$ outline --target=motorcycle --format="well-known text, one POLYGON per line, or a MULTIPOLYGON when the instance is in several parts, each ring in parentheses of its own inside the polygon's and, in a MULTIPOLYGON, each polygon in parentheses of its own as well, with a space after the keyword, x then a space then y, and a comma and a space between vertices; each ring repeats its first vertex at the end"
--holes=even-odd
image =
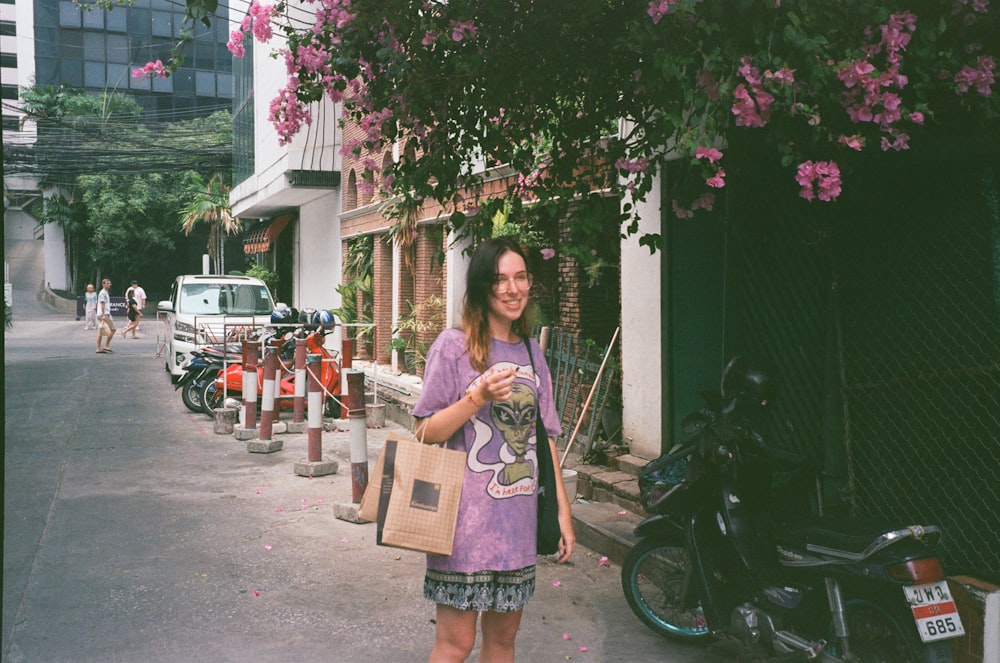
POLYGON ((200 413, 204 412, 202 401, 202 392, 207 382, 215 379, 223 368, 226 362, 239 361, 241 354, 241 347, 235 344, 205 346, 192 352, 192 357, 186 361, 182 368, 183 372, 175 385, 175 390, 180 390, 182 401, 189 410, 200 413))
POLYGON ((796 491, 798 501, 774 492, 774 476, 822 476, 809 462, 795 462, 766 446, 758 425, 774 392, 769 371, 751 360, 736 358, 725 367, 720 395, 710 396, 711 405, 681 422, 690 440, 647 465, 639 474, 640 501, 652 515, 635 528, 639 541, 624 560, 620 578, 629 607, 648 628, 672 640, 706 643, 720 637, 741 641, 742 654, 752 658, 854 662, 951 662, 949 639, 965 634, 939 559, 931 552, 941 533, 936 526, 872 524, 822 515, 821 489, 813 500, 796 491), (800 506, 798 513, 778 513, 783 504, 800 506))
MULTIPOLYGON (((327 327, 319 326, 313 330, 301 329, 283 336, 284 341, 279 351, 280 365, 275 383, 280 387, 275 400, 281 410, 291 410, 294 406, 295 385, 294 352, 296 338, 305 337, 307 354, 319 354, 321 358, 320 382, 324 391, 324 415, 334 417, 339 416, 340 404, 332 395, 339 393, 340 371, 334 355, 323 345, 327 327)), ((224 369, 217 372, 214 379, 205 380, 200 391, 199 398, 203 411, 210 416, 214 416, 215 410, 222 406, 225 398, 241 399, 243 387, 243 364, 238 359, 234 362, 227 364, 224 369)), ((260 365, 256 371, 258 397, 263 393, 264 373, 260 365)))

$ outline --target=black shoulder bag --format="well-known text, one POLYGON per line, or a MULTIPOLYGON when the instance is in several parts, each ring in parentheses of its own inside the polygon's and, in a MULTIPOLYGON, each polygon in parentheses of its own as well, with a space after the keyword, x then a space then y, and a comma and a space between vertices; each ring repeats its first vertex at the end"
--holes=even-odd
MULTIPOLYGON (((556 553, 561 534, 558 518, 558 508, 555 469, 548 438, 541 416, 541 405, 539 399, 536 421, 536 455, 539 473, 537 496, 538 502, 537 553, 544 555, 556 553)), ((535 368, 530 343, 526 338, 525 343, 534 374, 535 368)))

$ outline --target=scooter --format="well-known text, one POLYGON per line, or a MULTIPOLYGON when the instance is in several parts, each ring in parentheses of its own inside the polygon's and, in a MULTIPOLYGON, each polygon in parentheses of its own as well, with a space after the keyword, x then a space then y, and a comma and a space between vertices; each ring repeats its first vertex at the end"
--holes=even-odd
POLYGON ((201 399, 205 385, 216 378, 227 362, 239 361, 241 354, 241 347, 235 343, 225 345, 210 345, 194 350, 190 359, 182 366, 183 372, 175 385, 175 390, 180 390, 182 401, 189 410, 200 413, 204 412, 201 399))
POLYGON ((691 440, 648 464, 639 474, 640 501, 652 515, 634 529, 639 541, 624 561, 620 578, 629 607, 647 627, 668 638, 695 643, 726 637, 742 642, 742 655, 753 659, 858 662, 951 662, 949 639, 965 634, 939 558, 931 550, 941 534, 935 525, 877 525, 813 515, 822 501, 804 496, 794 502, 772 489, 772 476, 783 469, 807 475, 818 469, 805 462, 793 463, 767 447, 757 425, 774 393, 770 372, 751 360, 736 358, 724 370, 721 393, 713 405, 685 418, 682 425, 691 440), (803 504, 802 514, 777 515, 779 505, 803 504))
MULTIPOLYGON (((332 396, 339 393, 340 371, 335 355, 324 346, 324 339, 328 329, 324 325, 313 329, 302 329, 283 336, 284 340, 279 352, 280 364, 276 381, 280 388, 277 398, 278 408, 288 411, 294 407, 295 384, 294 357, 295 342, 297 338, 305 337, 307 354, 319 354, 321 358, 320 382, 324 391, 324 415, 336 417, 340 410, 340 403, 332 396)), ((229 363, 212 379, 204 381, 199 397, 203 412, 214 417, 215 410, 223 405, 225 398, 242 399, 244 366, 237 356, 236 361, 229 363)), ((257 395, 262 395, 264 376, 261 358, 257 371, 257 395)))

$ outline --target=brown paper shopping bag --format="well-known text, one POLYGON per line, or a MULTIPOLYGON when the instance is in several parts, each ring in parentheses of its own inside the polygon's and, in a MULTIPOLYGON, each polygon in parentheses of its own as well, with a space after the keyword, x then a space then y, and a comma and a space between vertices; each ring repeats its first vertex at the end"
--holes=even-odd
POLYGON ((466 454, 433 445, 428 445, 390 435, 376 463, 373 479, 363 497, 359 515, 366 520, 374 520, 377 524, 377 544, 445 555, 451 554, 464 474, 466 454))

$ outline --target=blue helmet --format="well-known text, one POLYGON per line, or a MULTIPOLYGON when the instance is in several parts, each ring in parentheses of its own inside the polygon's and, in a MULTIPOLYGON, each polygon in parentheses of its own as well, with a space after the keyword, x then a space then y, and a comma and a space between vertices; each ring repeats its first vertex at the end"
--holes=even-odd
POLYGON ((334 316, 330 310, 318 310, 313 316, 312 322, 318 327, 324 330, 328 331, 332 329, 336 326, 336 321, 334 316))

